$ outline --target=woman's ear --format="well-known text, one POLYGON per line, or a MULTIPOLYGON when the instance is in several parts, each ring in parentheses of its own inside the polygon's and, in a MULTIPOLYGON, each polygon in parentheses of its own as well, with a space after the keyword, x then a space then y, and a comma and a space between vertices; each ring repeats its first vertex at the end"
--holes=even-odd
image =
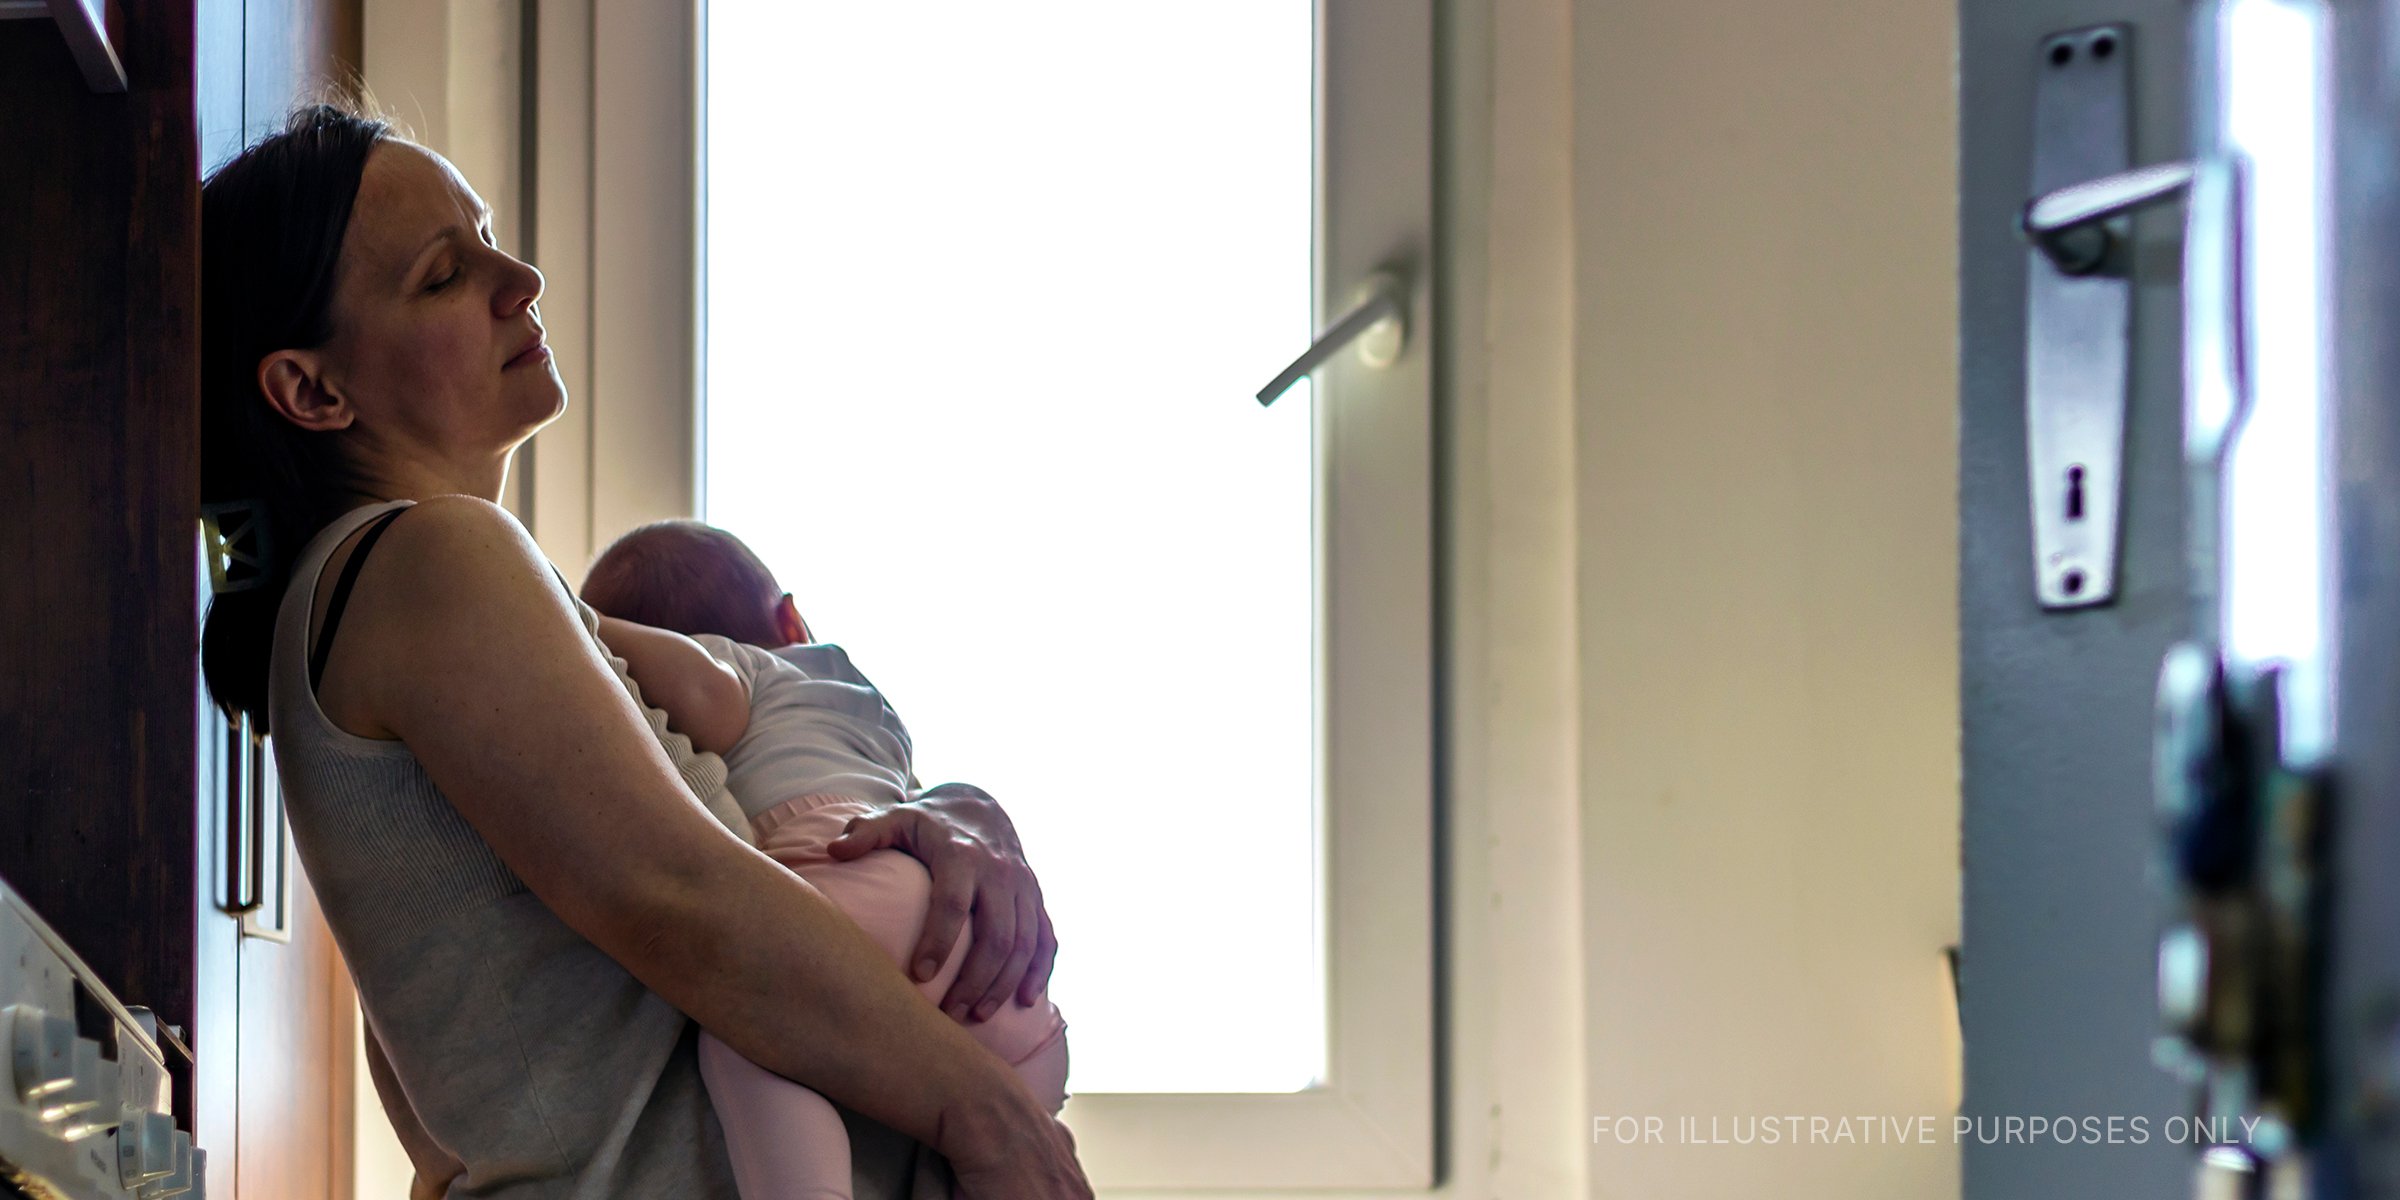
POLYGON ((793 596, 785 592, 778 602, 774 613, 778 632, 785 644, 808 643, 815 641, 805 622, 797 611, 793 596))
POLYGON ((259 363, 258 380, 262 394, 276 411, 295 426, 312 431, 330 431, 348 427, 357 416, 347 403, 324 386, 322 357, 314 351, 283 350, 269 355, 259 363))

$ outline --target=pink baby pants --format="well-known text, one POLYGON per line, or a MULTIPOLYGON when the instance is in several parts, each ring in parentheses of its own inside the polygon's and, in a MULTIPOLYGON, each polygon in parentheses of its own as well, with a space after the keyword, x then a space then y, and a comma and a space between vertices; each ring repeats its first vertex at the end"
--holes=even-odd
MULTIPOLYGON (((851 1166, 846 1128, 831 1103, 814 1091, 756 1065, 705 1032, 699 1038, 699 1062, 712 1105, 719 1117, 742 1200, 851 1200, 851 1166)), ((848 796, 810 795, 783 804, 752 819, 758 848, 814 885, 859 925, 905 971, 929 909, 930 881, 923 864, 903 851, 879 850, 850 861, 834 861, 825 850, 853 817, 873 811, 871 804, 848 796)), ((977 1041, 1014 1066, 1033 1098, 1054 1114, 1063 1106, 1068 1062, 1064 1021, 1045 995, 1028 1007, 1011 999, 984 1021, 963 1026, 977 1041)), ((971 939, 964 934, 934 978, 916 986, 930 1003, 939 1004, 962 967, 971 939)))

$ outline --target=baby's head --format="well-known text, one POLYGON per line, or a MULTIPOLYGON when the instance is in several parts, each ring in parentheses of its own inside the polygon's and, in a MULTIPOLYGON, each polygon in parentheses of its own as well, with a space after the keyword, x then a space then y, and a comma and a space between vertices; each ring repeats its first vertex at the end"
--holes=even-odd
POLYGON ((691 520, 668 520, 640 527, 620 537, 593 562, 581 591, 583 600, 603 615, 692 635, 708 633, 751 644, 770 647, 813 640, 792 601, 763 562, 737 537, 719 528, 691 520))

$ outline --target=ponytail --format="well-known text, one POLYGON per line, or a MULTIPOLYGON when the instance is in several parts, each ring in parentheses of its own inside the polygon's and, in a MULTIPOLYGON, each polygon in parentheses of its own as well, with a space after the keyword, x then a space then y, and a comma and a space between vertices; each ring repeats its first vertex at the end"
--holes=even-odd
POLYGON ((202 638, 203 670, 210 694, 228 713, 243 712, 264 731, 274 623, 298 552, 343 510, 351 472, 329 433, 300 429, 271 408, 259 389, 257 364, 274 351, 319 347, 332 337, 331 308, 341 248, 368 157, 393 132, 389 123, 335 104, 315 104, 294 111, 284 130, 256 142, 211 175, 202 188, 201 323, 201 497, 205 511, 220 513, 239 565, 209 606, 202 638))

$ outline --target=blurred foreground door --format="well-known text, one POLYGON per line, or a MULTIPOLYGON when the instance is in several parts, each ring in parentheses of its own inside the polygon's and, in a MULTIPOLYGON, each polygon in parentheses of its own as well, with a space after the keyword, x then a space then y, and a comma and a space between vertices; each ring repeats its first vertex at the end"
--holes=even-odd
MULTIPOLYGON (((2186 1154, 2162 1139, 2162 1121, 2186 1110, 2186 1091, 2149 1061, 2157 1024, 2150 965, 2158 921, 2146 870, 2154 850, 2149 758, 2153 681, 2163 652, 2188 629, 2179 426, 2179 215, 2170 208, 2137 219, 2123 366, 2122 494, 2112 600, 2082 607, 2047 609, 2038 595, 2027 421, 2029 277, 2052 270, 2017 233, 2018 211, 2034 188, 2075 182, 2055 175, 2035 183, 2036 92, 2058 84, 2103 93, 2122 80, 2123 116, 2092 112, 2090 120, 2119 127, 2128 165, 2186 156, 2186 5, 2178 0, 1960 0, 1961 643, 1964 892, 1961 985, 1965 1116, 1990 1131, 2009 1117, 2147 1117, 2145 1144, 1960 1139, 1962 1191, 1967 1200, 2014 1200, 2042 1196, 2180 1196, 2186 1154), (2103 57, 2092 36, 2053 37, 2110 23, 2124 28, 2103 57)), ((2100 586, 2088 563, 2083 596, 2100 586)), ((2100 508, 2087 484, 2086 513, 2100 508)))
POLYGON ((1968 1197, 2052 1194, 2400 1197, 2400 472, 2400 94, 2393 86, 2400 5, 2386 0, 2217 0, 2193 6, 1969 3, 1963 19, 1962 494, 1967 890, 1964 990, 1969 1116, 2146 1116, 2147 1145, 1967 1145, 1968 1197), (2150 169, 2026 209, 2027 224, 2059 228, 2042 253, 2011 242, 2019 203, 2079 178, 2044 172, 2043 136, 2094 137, 2055 101, 2062 85, 2088 103, 2107 72, 2126 76, 2131 157, 2104 170, 2150 169), (2150 212, 2109 241, 2075 219, 2148 200, 2150 212), (2124 379, 2123 456, 2094 432, 2124 379), (2115 65, 2093 56, 2106 35, 2115 65))

